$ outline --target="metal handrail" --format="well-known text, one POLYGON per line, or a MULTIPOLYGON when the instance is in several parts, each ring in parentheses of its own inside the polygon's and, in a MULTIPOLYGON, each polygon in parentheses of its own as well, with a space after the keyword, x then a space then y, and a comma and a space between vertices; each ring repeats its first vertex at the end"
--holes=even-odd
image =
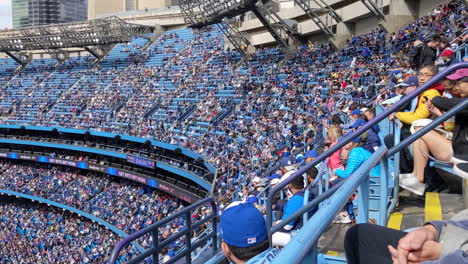
MULTIPOLYGON (((393 172, 394 177, 393 179, 394 181, 393 192, 391 200, 387 210, 387 217, 389 216, 396 206, 398 202, 399 193, 400 189, 399 183, 400 163, 400 152, 396 152, 393 157, 394 157, 393 172)), ((394 122, 393 130, 394 138, 394 146, 396 146, 400 144, 401 133, 401 129, 399 128, 403 125, 402 124, 398 119, 395 119, 394 122)))
MULTIPOLYGON (((325 207, 317 212, 298 233, 273 261, 273 263, 286 263, 291 263, 291 256, 295 256, 293 263, 301 263, 304 259, 304 263, 317 263, 317 247, 318 239, 325 230, 336 214, 341 208, 351 194, 359 187, 360 199, 360 204, 358 218, 358 223, 362 223, 367 222, 368 214, 368 203, 362 204, 361 202, 369 199, 368 187, 369 171, 377 164, 382 161, 383 163, 382 169, 384 172, 381 187, 387 189, 386 181, 388 176, 388 159, 416 140, 465 108, 468 108, 468 99, 465 99, 443 115, 437 118, 432 122, 398 144, 389 150, 385 146, 381 147, 363 164, 349 177, 344 181, 340 182, 343 187, 340 186, 339 191, 333 188, 329 190, 331 193, 326 192, 327 196, 331 197, 326 203, 325 207)), ((271 228, 272 232, 278 231, 283 226, 283 222, 288 223, 303 214, 317 203, 316 198, 314 201, 308 204, 300 210, 280 223, 271 228)), ((386 195, 381 193, 381 203, 387 204, 386 195)), ((389 217, 386 210, 384 217, 389 217)), ((320 196, 319 199, 324 201, 324 197, 320 196)))
POLYGON ((173 214, 168 217, 136 232, 119 241, 112 252, 109 263, 111 264, 115 264, 121 250, 131 242, 147 234, 151 234, 153 243, 152 247, 126 263, 136 264, 152 256, 152 262, 158 264, 159 260, 158 256, 160 249, 166 247, 171 243, 184 236, 185 236, 186 240, 185 248, 178 252, 175 256, 165 263, 171 264, 184 257, 186 258, 186 263, 191 264, 191 254, 193 250, 207 242, 210 239, 212 239, 212 247, 215 252, 217 249, 217 209, 216 204, 213 198, 205 198, 173 214), (158 236, 158 231, 160 227, 181 216, 185 217, 185 229, 172 235, 160 243, 158 236), (211 203, 212 213, 206 217, 193 223, 191 221, 191 215, 193 210, 198 208, 208 203, 211 203), (210 221, 212 222, 212 230, 204 237, 193 243, 191 242, 191 238, 193 229, 197 228, 210 221))
MULTIPOLYGON (((307 143, 303 146, 291 154, 294 156, 299 153, 304 151, 310 146, 314 146, 314 147, 318 144, 319 144, 323 143, 323 139, 320 135, 320 133, 316 133, 313 140, 312 141, 307 143)), ((280 168, 280 164, 278 163, 277 163, 266 172, 262 177, 266 178, 272 174, 272 173, 280 168)), ((262 198, 267 192, 271 186, 268 184, 257 196, 260 202, 262 198)), ((319 130, 323 130, 323 126, 319 126, 319 130)))
POLYGON ((274 195, 289 184, 294 178, 301 176, 314 166, 325 159, 362 134, 384 119, 418 96, 423 92, 439 82, 441 80, 450 73, 458 69, 464 68, 468 68, 468 62, 462 62, 451 66, 436 75, 426 83, 415 90, 390 107, 355 131, 352 135, 346 137, 335 145, 323 153, 319 155, 319 157, 310 163, 299 169, 286 179, 273 188, 268 195, 266 209, 267 212, 266 217, 267 226, 269 229, 272 225, 272 203, 274 195))
POLYGON ((302 263, 303 259, 305 263, 316 263, 317 243, 321 235, 326 229, 336 214, 342 207, 347 200, 357 189, 364 181, 369 179, 369 173, 379 162, 384 156, 387 151, 386 147, 383 146, 373 153, 371 157, 362 165, 337 188, 333 187, 328 191, 335 194, 327 201, 323 209, 317 211, 307 223, 286 246, 273 261, 274 264, 291 263, 302 263), (294 255, 294 259, 290 258, 294 255), (308 256, 307 260, 304 259, 308 256))

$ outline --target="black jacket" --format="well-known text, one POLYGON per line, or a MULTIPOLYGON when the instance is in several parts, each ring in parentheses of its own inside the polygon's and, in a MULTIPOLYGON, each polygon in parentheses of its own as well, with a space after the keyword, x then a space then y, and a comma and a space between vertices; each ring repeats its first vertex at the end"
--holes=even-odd
POLYGON ((430 65, 434 65, 434 63, 436 59, 436 54, 435 50, 430 47, 426 44, 422 44, 414 48, 411 53, 412 61, 412 65, 415 69, 419 69, 420 67, 430 65))
MULTIPOLYGON (((454 128, 452 141, 453 153, 455 157, 464 160, 468 160, 468 107, 466 107, 455 115, 455 128, 454 128)), ((454 107, 460 103, 464 100, 468 100, 467 98, 452 98, 434 97, 431 102, 438 108, 443 111, 447 111, 454 107)))

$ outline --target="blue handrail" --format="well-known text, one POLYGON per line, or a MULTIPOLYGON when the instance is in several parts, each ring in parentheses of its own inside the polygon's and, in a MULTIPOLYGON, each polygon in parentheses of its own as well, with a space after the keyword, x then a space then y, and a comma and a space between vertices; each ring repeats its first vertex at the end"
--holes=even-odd
MULTIPOLYGON (((462 62, 451 66, 436 75, 426 83, 415 90, 390 107, 355 131, 352 135, 346 137, 335 145, 323 153, 316 159, 298 170, 289 177, 276 186, 269 192, 267 201, 266 210, 266 218, 267 226, 269 229, 272 225, 272 203, 274 195, 289 184, 294 178, 302 176, 305 173, 311 168, 324 160, 332 154, 337 151, 357 137, 362 134, 387 117, 394 112, 397 112, 401 107, 409 102, 414 98, 437 83, 450 73, 458 69, 464 68, 468 68, 468 62, 462 62)), ((271 231, 270 236, 271 238, 271 231)))
POLYGON ((320 210, 316 212, 308 222, 279 254, 273 261, 274 264, 293 263, 302 263, 303 259, 306 263, 317 263, 316 252, 316 247, 318 240, 336 214, 342 207, 348 199, 357 189, 362 182, 369 179, 369 174, 373 167, 375 167, 384 156, 387 151, 386 147, 383 146, 373 153, 366 163, 364 164, 349 177, 345 180, 346 184, 341 184, 339 188, 335 189, 332 196, 325 202, 325 206, 320 210), (313 252, 309 252, 311 248, 313 252))
POLYGON ((164 248, 179 239, 185 237, 185 247, 175 255, 175 256, 165 263, 171 264, 184 257, 186 258, 186 263, 190 264, 192 251, 206 243, 211 239, 211 244, 214 251, 217 251, 217 209, 216 204, 213 198, 205 198, 147 227, 138 231, 119 241, 112 252, 109 263, 114 264, 116 263, 119 253, 123 248, 137 239, 147 234, 151 235, 153 243, 152 247, 128 262, 128 264, 135 264, 152 257, 152 264, 158 264, 159 260, 158 256, 160 249, 164 248), (184 217, 185 221, 185 228, 174 234, 162 241, 159 241, 158 232, 159 228, 169 223, 179 217, 184 217), (210 204, 211 206, 212 213, 204 218, 193 223, 191 218, 192 212, 206 204, 210 204), (193 243, 191 241, 193 230, 211 221, 212 230, 202 238, 193 243))
MULTIPOLYGON (((394 156, 393 172, 394 178, 393 177, 394 182, 393 191, 391 201, 389 206, 387 210, 387 216, 389 216, 395 207, 398 202, 399 193, 400 189, 399 184, 400 162, 400 152, 396 152, 394 156)), ((401 129, 399 128, 403 125, 402 124, 398 119, 395 119, 394 122, 393 126, 394 142, 394 146, 396 146, 400 144, 401 133, 401 129)))
MULTIPOLYGON (((366 203, 369 197, 368 188, 369 172, 378 162, 388 163, 388 159, 410 144, 442 123, 463 109, 468 108, 468 99, 466 99, 432 122, 389 150, 384 146, 380 147, 376 152, 349 177, 345 181, 339 182, 342 184, 339 189, 335 186, 308 204, 280 223, 284 222, 288 223, 298 217, 310 208, 328 197, 331 197, 325 202, 325 206, 315 213, 313 217, 309 220, 285 248, 280 253, 272 263, 274 264, 287 263, 317 263, 317 243, 319 238, 333 219, 336 214, 346 202, 351 194, 359 187, 359 193, 360 205, 358 215, 358 223, 362 223, 367 222, 368 216, 368 204, 366 203), (295 261, 291 262, 292 258, 295 261)), ((382 188, 387 188, 386 179, 388 176, 388 170, 384 164, 381 184, 382 188)), ((381 203, 383 199, 385 212, 379 216, 388 217, 386 208, 387 200, 385 199, 386 195, 381 193, 381 203)), ((278 231, 282 226, 276 225, 271 228, 272 232, 278 231)))

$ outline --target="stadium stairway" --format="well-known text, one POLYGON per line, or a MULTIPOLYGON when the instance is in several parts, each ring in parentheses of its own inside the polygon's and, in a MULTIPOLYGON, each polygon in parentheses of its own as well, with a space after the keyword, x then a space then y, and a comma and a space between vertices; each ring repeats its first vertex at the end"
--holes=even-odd
MULTIPOLYGON (((465 209, 463 202, 463 198, 461 194, 445 193, 426 193, 425 199, 419 198, 405 190, 400 193, 399 205, 390 216, 388 222, 387 227, 394 229, 403 231, 423 225, 426 221, 438 221, 449 220, 457 213, 465 209)), ((318 252, 327 256, 345 258, 343 241, 347 230, 355 224, 334 224, 332 223, 323 234, 320 238, 318 244, 318 252)), ((369 223, 375 223, 374 219, 369 219, 369 223)))

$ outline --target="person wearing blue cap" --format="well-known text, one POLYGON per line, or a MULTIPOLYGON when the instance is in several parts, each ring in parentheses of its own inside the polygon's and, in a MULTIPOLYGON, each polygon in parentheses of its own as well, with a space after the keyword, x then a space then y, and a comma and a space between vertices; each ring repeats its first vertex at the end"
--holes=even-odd
MULTIPOLYGON (((283 210, 283 214, 282 219, 274 223, 276 224, 284 220, 290 216, 302 207, 304 202, 304 181, 303 177, 296 177, 289 183, 288 188, 292 195, 292 196, 287 202, 283 210)), ((272 237, 272 246, 278 246, 283 247, 287 245, 291 239, 291 233, 293 230, 297 230, 301 228, 303 224, 302 217, 300 217, 284 226, 281 231, 274 233, 272 237)))
POLYGON ((307 151, 304 157, 306 161, 306 163, 309 163, 316 159, 318 157, 318 153, 314 150, 309 150, 311 151, 307 151))
MULTIPOLYGON (((315 150, 309 150, 311 151, 307 151, 304 157, 307 164, 308 163, 309 163, 316 159, 319 155, 315 150)), ((319 171, 323 165, 323 162, 321 162, 315 165, 315 166, 319 171)))
POLYGON ((418 79, 416 76, 412 76, 407 79, 407 81, 399 84, 396 87, 397 96, 390 98, 386 100, 381 103, 383 105, 391 105, 399 101, 403 95, 408 94, 413 91, 418 87, 418 79))
POLYGON ((295 172, 297 167, 299 164, 295 158, 296 157, 291 156, 289 157, 283 157, 280 161, 281 170, 282 174, 282 180, 285 179, 295 172))
POLYGON ((279 251, 274 248, 270 248, 266 223, 262 214, 250 203, 234 202, 225 209, 220 218, 219 225, 219 230, 222 238, 221 247, 224 254, 231 263, 238 264, 271 263, 277 255, 279 251))

